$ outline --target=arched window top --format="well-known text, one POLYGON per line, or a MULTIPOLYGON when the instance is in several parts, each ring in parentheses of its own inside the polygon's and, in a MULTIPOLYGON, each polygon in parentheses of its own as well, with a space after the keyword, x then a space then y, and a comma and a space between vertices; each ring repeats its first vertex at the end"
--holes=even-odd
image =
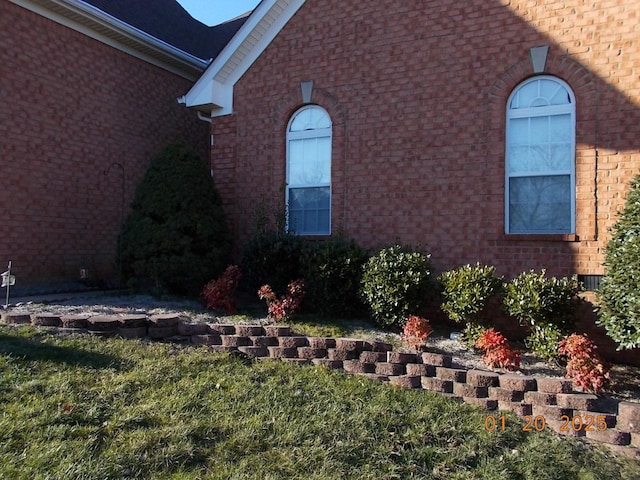
POLYGON ((303 108, 296 112, 291 120, 288 132, 298 132, 311 130, 326 129, 331 128, 332 124, 331 120, 327 112, 323 108, 311 105, 303 108))
POLYGON ((515 91, 511 95, 508 105, 508 110, 513 110, 574 104, 574 99, 570 88, 562 81, 554 77, 545 76, 543 77, 535 77, 519 85, 515 91))

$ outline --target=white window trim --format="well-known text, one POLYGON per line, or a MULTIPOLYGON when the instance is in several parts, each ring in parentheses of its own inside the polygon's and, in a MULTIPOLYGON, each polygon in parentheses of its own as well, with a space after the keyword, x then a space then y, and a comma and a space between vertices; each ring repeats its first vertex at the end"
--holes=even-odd
MULTIPOLYGON (((290 174, 290 141, 310 138, 329 138, 332 153, 333 149, 332 138, 332 124, 328 127, 324 129, 315 129, 292 132, 290 130, 294 119, 305 110, 313 108, 322 110, 330 120, 330 116, 326 110, 317 105, 308 105, 295 111, 288 123, 286 133, 286 178, 285 203, 287 211, 285 227, 286 231, 289 232, 289 194, 291 189, 302 188, 314 188, 329 187, 329 228, 327 233, 301 233, 300 236, 324 236, 331 235, 332 231, 332 193, 331 182, 323 182, 311 184, 292 184, 289 182, 290 174)), ((329 168, 329 178, 331 178, 332 159, 330 159, 329 168)))
POLYGON ((533 77, 521 83, 516 87, 508 98, 506 107, 505 162, 505 213, 504 222, 506 234, 534 234, 539 235, 552 234, 574 234, 576 230, 576 189, 575 160, 576 141, 575 137, 576 129, 576 111, 575 96, 570 86, 565 82, 557 77, 546 75, 533 77), (533 118, 539 116, 551 116, 569 113, 571 120, 571 160, 569 169, 548 171, 540 170, 533 172, 519 172, 515 174, 509 174, 509 168, 510 124, 512 119, 521 118, 533 118), (571 220, 570 231, 546 231, 542 232, 534 230, 521 232, 510 232, 509 187, 511 178, 542 176, 565 176, 569 174, 571 187, 570 198, 571 220), (545 79, 550 80, 558 83, 564 87, 570 96, 570 104, 516 109, 511 110, 510 106, 513 98, 519 90, 529 83, 545 79))

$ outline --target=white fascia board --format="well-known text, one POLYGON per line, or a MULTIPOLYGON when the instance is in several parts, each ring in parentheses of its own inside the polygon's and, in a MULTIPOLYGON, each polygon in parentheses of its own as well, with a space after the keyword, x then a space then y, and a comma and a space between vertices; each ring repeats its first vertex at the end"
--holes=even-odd
POLYGON ((187 107, 210 112, 212 117, 231 114, 233 110, 233 87, 246 72, 305 2, 305 0, 262 0, 243 25, 185 96, 180 99, 187 107))
POLYGON ((195 80, 207 66, 208 60, 201 59, 116 18, 97 8, 80 0, 9 0, 12 2, 42 16, 142 60, 190 80, 195 80))

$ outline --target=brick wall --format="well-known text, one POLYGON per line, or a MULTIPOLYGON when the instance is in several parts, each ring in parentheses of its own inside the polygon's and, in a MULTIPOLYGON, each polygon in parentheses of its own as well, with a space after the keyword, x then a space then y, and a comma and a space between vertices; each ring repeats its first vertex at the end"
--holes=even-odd
POLYGON ((116 242, 121 222, 122 200, 122 170, 113 163, 118 162, 124 168, 124 206, 127 211, 138 183, 153 156, 171 141, 184 140, 194 146, 205 160, 208 154, 208 126, 175 101, 191 87, 190 82, 8 2, 0 2, 0 65, 1 71, 0 144, 2 227, 0 234, 0 265, 11 259, 19 284, 77 279, 79 266, 88 266, 95 279, 113 280, 116 242))
POLYGON ((510 277, 524 270, 544 268, 555 275, 603 273, 602 254, 609 228, 622 205, 627 182, 640 166, 640 87, 635 69, 640 59, 636 22, 640 8, 634 0, 593 2, 575 0, 556 2, 472 0, 458 4, 440 0, 413 2, 390 0, 374 2, 308 0, 235 87, 233 116, 215 119, 211 129, 218 140, 210 155, 240 245, 249 238, 256 210, 266 204, 282 210, 284 203, 285 161, 285 128, 292 113, 302 106, 300 82, 314 81, 312 101, 327 109, 333 121, 332 198, 332 227, 368 247, 400 241, 428 247, 438 271, 476 260, 496 265, 500 274, 510 277), (513 88, 533 74, 528 49, 549 44, 546 73, 564 79, 575 93, 577 106, 576 151, 576 236, 508 236, 504 234, 504 138, 506 101, 513 88))

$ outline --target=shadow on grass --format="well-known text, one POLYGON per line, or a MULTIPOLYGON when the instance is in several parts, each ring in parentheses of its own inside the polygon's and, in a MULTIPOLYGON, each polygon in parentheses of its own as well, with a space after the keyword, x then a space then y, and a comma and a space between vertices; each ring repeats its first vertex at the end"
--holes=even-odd
POLYGON ((41 342, 36 338, 24 338, 17 335, 8 334, 4 332, 0 332, 0 354, 7 355, 20 360, 29 361, 45 361, 70 365, 71 366, 80 366, 97 369, 114 368, 122 368, 122 361, 117 357, 111 355, 89 351, 78 348, 66 346, 53 345, 41 342))

